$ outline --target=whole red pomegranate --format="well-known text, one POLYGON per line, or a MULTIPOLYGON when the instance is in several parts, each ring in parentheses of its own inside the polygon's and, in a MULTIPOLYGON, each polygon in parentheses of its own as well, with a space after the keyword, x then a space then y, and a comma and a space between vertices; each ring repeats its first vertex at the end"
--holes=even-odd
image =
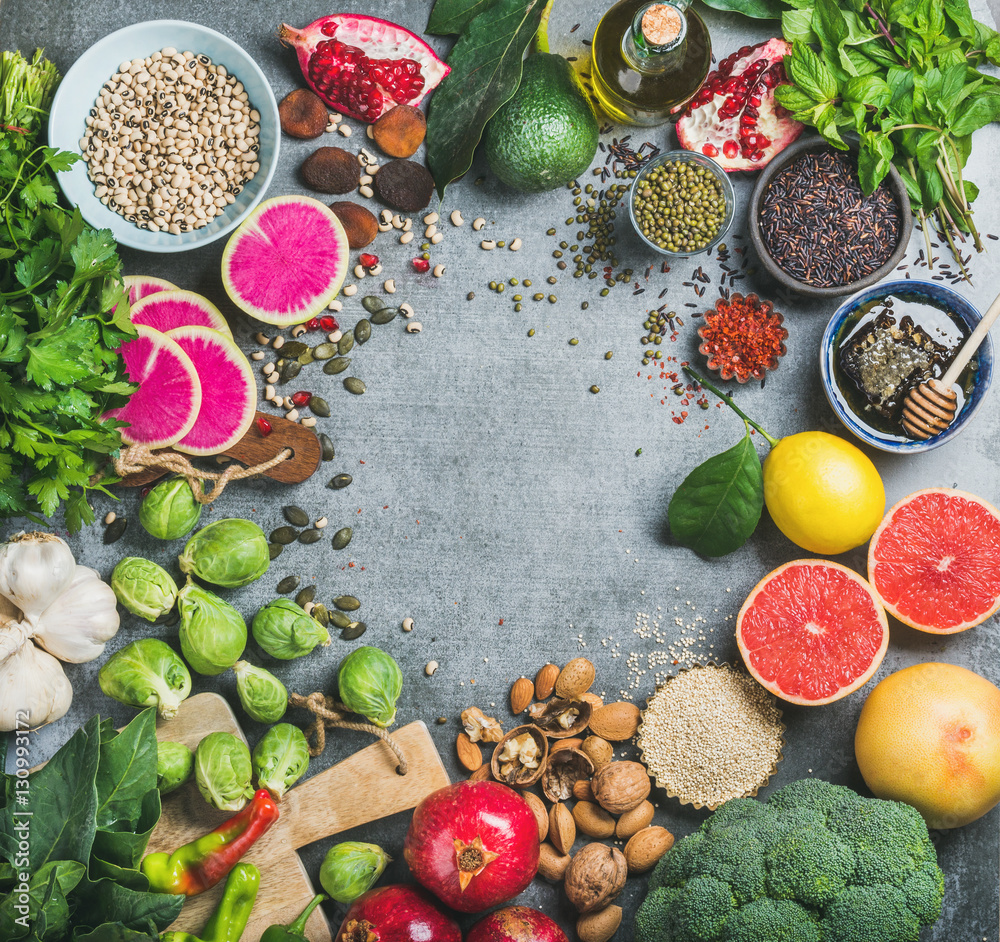
POLYGON ((416 879, 450 907, 462 912, 478 912, 507 901, 525 889, 538 870, 539 844, 537 822, 530 807, 521 795, 506 785, 488 781, 477 782, 463 781, 434 792, 422 801, 415 810, 404 845, 404 856, 416 879))
POLYGON ((714 159, 727 171, 760 170, 777 154, 800 136, 804 126, 775 101, 774 88, 787 81, 783 63, 784 56, 791 53, 792 46, 782 38, 773 38, 755 46, 745 46, 721 61, 717 70, 708 75, 704 84, 678 119, 676 127, 679 142, 683 148, 701 153, 714 159))
POLYGON ((282 23, 278 38, 295 48, 303 75, 310 88, 328 105, 341 113, 370 123, 397 104, 419 105, 423 98, 441 82, 450 69, 427 44, 405 28, 378 18, 354 14, 341 14, 322 17, 300 31, 282 23))
POLYGON ((466 937, 466 942, 568 942, 567 937, 560 927, 549 917, 537 910, 528 907, 516 906, 509 906, 497 910, 485 917, 473 926, 466 937))
POLYGON ((407 885, 388 885, 371 890, 353 903, 335 937, 335 942, 462 942, 461 932, 457 924, 441 911, 429 894, 418 887, 407 885))

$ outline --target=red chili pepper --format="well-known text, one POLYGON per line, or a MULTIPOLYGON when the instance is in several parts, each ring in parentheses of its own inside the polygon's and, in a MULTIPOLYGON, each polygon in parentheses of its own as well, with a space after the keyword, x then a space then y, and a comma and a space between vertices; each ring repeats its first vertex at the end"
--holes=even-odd
POLYGON ((260 789, 242 810, 214 830, 168 854, 158 853, 147 855, 142 861, 140 869, 149 881, 150 891, 189 896, 196 895, 213 886, 226 876, 254 844, 279 817, 279 808, 267 790, 260 789))

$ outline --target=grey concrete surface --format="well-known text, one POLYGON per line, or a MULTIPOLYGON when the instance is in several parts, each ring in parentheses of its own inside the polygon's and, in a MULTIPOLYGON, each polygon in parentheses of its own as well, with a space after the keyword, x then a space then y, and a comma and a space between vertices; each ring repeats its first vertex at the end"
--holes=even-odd
MULTIPOLYGON (((440 210, 489 219, 486 236, 523 239, 522 252, 482 252, 470 227, 451 229, 432 255, 448 267, 441 280, 411 271, 413 249, 381 236, 374 249, 425 327, 409 336, 398 322, 375 330, 372 341, 354 352, 353 373, 367 381, 368 394, 355 398, 313 366, 293 385, 326 396, 334 413, 317 427, 334 438, 338 458, 296 489, 261 481, 234 485, 203 519, 246 515, 267 530, 281 524, 281 506, 290 502, 356 531, 350 550, 335 554, 328 543, 290 547, 258 584, 225 594, 249 619, 288 572, 315 582, 319 599, 350 592, 362 600, 367 642, 382 646, 397 657, 406 676, 398 722, 426 719, 453 778, 459 775, 453 747, 460 710, 474 703, 510 722, 505 698, 513 679, 584 653, 598 666, 597 691, 642 702, 655 688, 647 656, 660 647, 634 633, 638 611, 654 615, 668 639, 706 633, 704 656, 739 661, 733 635, 734 618, 749 589, 771 568, 803 555, 765 517, 750 543, 724 560, 707 561, 672 543, 666 528, 667 501, 687 470, 738 440, 738 419, 714 407, 675 425, 676 398, 640 361, 643 312, 663 289, 681 314, 714 301, 719 264, 703 262, 713 281, 702 302, 683 284, 700 261, 678 264, 665 276, 620 220, 618 252, 647 292, 638 296, 620 286, 600 299, 600 282, 568 278, 556 270, 549 225, 570 232, 571 196, 565 190, 529 197, 505 190, 479 158, 468 175, 449 190, 440 210), (486 285, 515 275, 559 296, 557 304, 527 302, 514 314, 511 289, 497 296, 486 285), (355 475, 352 487, 335 493, 323 485, 340 470, 355 475), (399 630, 406 615, 417 622, 411 635, 399 630), (433 678, 422 670, 431 658, 441 663, 433 678)), ((243 45, 260 62, 279 99, 301 83, 295 57, 275 37, 281 20, 303 26, 331 8, 302 0, 274 3, 44 0, 4 0, 0 34, 4 48, 42 46, 63 71, 95 40, 132 21, 171 16, 211 25, 243 45)), ((737 401, 776 436, 816 428, 842 433, 819 388, 818 339, 836 304, 805 301, 756 285, 787 317, 789 353, 765 387, 740 388, 737 401)), ((948 882, 944 916, 923 938, 943 942, 998 938, 998 810, 961 830, 934 834, 948 882)), ((1000 429, 995 392, 972 426, 952 445, 915 458, 871 454, 885 481, 889 504, 923 486, 954 485, 1000 503, 995 446, 1000 429)), ((770 789, 811 774, 864 789, 853 756, 853 734, 864 690, 826 708, 785 708, 788 747, 770 789)), ((876 678, 929 658, 967 666, 1000 683, 996 618, 968 633, 937 640, 892 623, 890 649, 876 678)), ((220 281, 221 243, 175 257, 123 252, 126 273, 158 275, 209 297, 225 311, 244 350, 256 349, 253 326, 229 304, 220 281)), ((105 548, 99 525, 70 538, 76 557, 107 575, 122 555, 146 555, 172 568, 182 544, 154 543, 137 525, 138 494, 124 491, 97 506, 133 518, 123 540, 105 548)), ((35 755, 42 761, 95 711, 125 722, 132 712, 101 695, 96 663, 67 668, 76 694, 70 714, 34 737, 35 755)), ((976 207, 981 230, 1000 232, 996 126, 977 132, 968 174, 983 190, 976 207)), ((554 51, 582 57, 605 2, 558 2, 550 24, 554 51)), ((275 668, 290 690, 332 690, 336 665, 353 645, 335 638, 332 646, 275 668)), ((771 26, 703 9, 719 54, 770 35, 771 26)), ((972 260, 973 283, 958 289, 983 310, 998 291, 1000 251, 988 240, 989 251, 972 260)), ((337 8, 377 14, 421 31, 429 2, 353 0, 337 8)), ((345 836, 381 842, 395 858, 386 879, 406 879, 400 848, 409 817, 402 815, 345 836)), ((304 192, 296 168, 316 144, 285 139, 270 195, 304 192)), ((679 835, 690 833, 706 816, 659 795, 657 821, 679 835)), ((554 914, 570 930, 573 916, 558 890, 536 881, 521 899, 554 914)), ((310 767, 316 772, 367 743, 361 735, 342 733, 310 767)), ((695 324, 687 319, 676 342, 663 344, 670 356, 699 363, 695 324)), ((627 942, 646 881, 633 878, 620 900, 627 914, 618 938, 627 942)), ((127 616, 109 651, 143 635, 177 636, 127 616)), ((216 690, 236 702, 232 673, 196 680, 196 690, 216 690)), ((360 298, 379 286, 367 279, 339 319, 349 326, 361 316, 360 298)), ((672 130, 633 131, 665 149, 674 140, 672 130)), ((330 841, 304 854, 314 877, 330 841)), ((856 549, 839 560, 864 572, 864 552, 856 549)), ((737 198, 744 206, 753 178, 736 179, 737 198)), ((994 22, 985 0, 973 0, 976 16, 994 22)), ((243 718, 252 742, 264 728, 243 718)), ((357 124, 349 148, 367 143, 357 124)), ((921 246, 915 231, 908 258, 913 263, 921 246)), ((739 215, 729 245, 741 245, 739 215)), ((251 658, 275 667, 251 645, 251 658)), ((429 40, 443 54, 450 43, 429 40)))

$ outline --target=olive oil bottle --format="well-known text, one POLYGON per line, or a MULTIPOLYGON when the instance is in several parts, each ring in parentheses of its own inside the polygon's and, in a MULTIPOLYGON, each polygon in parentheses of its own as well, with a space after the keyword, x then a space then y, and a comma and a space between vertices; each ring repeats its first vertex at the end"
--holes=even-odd
POLYGON ((688 9, 691 0, 670 0, 666 2, 649 2, 645 0, 619 0, 602 18, 594 34, 592 45, 592 81, 597 98, 608 115, 618 123, 650 126, 665 123, 677 115, 703 84, 711 65, 711 40, 705 23, 694 10, 688 9))

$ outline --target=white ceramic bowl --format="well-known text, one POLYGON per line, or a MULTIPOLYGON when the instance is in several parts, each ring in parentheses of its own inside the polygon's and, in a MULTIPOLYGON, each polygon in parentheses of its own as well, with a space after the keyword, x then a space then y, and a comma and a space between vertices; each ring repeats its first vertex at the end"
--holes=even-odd
POLYGON ((280 134, 277 105, 272 90, 259 66, 240 46, 222 34, 201 25, 178 20, 153 20, 128 26, 106 36, 83 53, 66 74, 54 97, 49 119, 49 141, 53 147, 80 154, 79 142, 86 129, 85 121, 103 86, 125 60, 144 57, 167 46, 209 56, 215 64, 223 65, 243 83, 251 103, 261 114, 258 158, 261 168, 226 210, 202 228, 175 235, 141 229, 105 206, 94 194, 94 185, 88 177, 86 163, 81 161, 57 176, 66 199, 79 207, 85 220, 95 227, 110 229, 119 244, 146 251, 160 253, 183 252, 214 241, 232 231, 262 199, 276 168, 280 134))

